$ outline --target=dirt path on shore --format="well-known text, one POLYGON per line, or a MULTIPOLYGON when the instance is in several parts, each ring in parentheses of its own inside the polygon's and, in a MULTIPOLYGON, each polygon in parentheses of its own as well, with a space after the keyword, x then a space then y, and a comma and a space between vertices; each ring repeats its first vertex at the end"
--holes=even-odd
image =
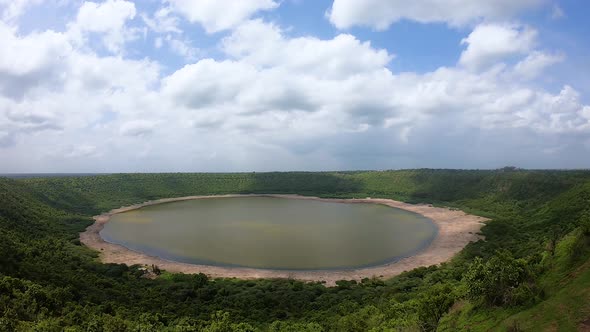
POLYGON ((161 199, 125 207, 118 208, 94 217, 95 223, 88 227, 80 236, 80 241, 87 246, 100 252, 100 261, 106 263, 133 264, 148 265, 155 264, 161 269, 171 272, 190 273, 203 273, 213 278, 224 277, 245 279, 266 278, 291 278, 306 281, 325 281, 327 286, 333 286, 337 280, 360 280, 367 277, 389 278, 418 267, 436 265, 449 260, 470 242, 480 240, 479 232, 486 218, 467 214, 461 211, 424 205, 415 205, 387 199, 329 199, 314 197, 294 195, 221 195, 219 196, 195 196, 161 199), (388 264, 366 268, 339 270, 295 271, 200 265, 170 261, 131 250, 123 246, 104 241, 99 234, 112 215, 141 208, 146 206, 171 202, 199 199, 230 197, 249 197, 258 196, 346 203, 370 203, 381 204, 417 213, 431 219, 438 229, 438 234, 428 247, 414 255, 388 264))

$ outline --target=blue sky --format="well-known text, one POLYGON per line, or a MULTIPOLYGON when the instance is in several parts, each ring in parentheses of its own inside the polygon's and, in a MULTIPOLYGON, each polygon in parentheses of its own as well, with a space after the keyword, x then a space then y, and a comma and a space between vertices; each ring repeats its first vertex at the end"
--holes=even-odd
POLYGON ((216 0, 83 1, 73 0, 0 0, 0 158, 0 172, 240 171, 367 169, 430 167, 461 168, 492 168, 510 165, 532 168, 587 168, 590 162, 590 22, 587 18, 590 3, 572 0, 425 0, 421 1, 381 0, 356 1, 350 0, 216 0))

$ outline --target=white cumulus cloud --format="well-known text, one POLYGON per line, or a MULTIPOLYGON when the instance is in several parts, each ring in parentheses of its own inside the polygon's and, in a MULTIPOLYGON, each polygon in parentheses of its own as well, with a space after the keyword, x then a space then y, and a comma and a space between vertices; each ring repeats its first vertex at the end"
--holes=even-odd
POLYGON ((511 18, 519 12, 538 7, 546 3, 546 0, 448 0, 427 0, 415 1, 393 0, 334 0, 333 4, 328 13, 329 20, 338 28, 343 29, 359 25, 372 27, 379 30, 387 29, 392 23, 405 19, 426 23, 440 22, 452 25, 463 25, 484 19, 503 20, 511 18))
POLYGON ((553 54, 540 51, 535 51, 530 54, 524 59, 518 62, 515 66, 514 71, 517 77, 524 79, 533 79, 537 77, 548 67, 557 63, 561 62, 565 60, 565 56, 562 54, 553 54))
POLYGON ((238 1, 228 0, 168 0, 172 8, 184 16, 191 22, 201 24, 208 33, 212 33, 232 28, 244 21, 259 11, 271 10, 278 7, 280 3, 273 0, 242 0, 238 1))
POLYGON ((134 31, 126 26, 127 22, 135 17, 136 13, 135 3, 123 0, 108 0, 102 3, 90 2, 84 2, 79 9, 77 15, 75 22, 71 23, 69 27, 69 34, 79 43, 83 43, 88 33, 96 33, 101 35, 104 44, 107 49, 114 53, 120 52, 125 42, 136 37, 134 31))
POLYGON ((508 56, 528 53, 535 45, 537 34, 536 30, 528 27, 514 25, 498 24, 480 24, 470 33, 468 37, 464 38, 461 43, 467 45, 466 49, 461 55, 459 63, 464 66, 471 69, 480 69, 491 64, 494 64, 508 56))
POLYGON ((32 6, 41 4, 46 0, 0 0, 0 8, 1 18, 5 21, 12 21, 16 19, 23 14, 26 9, 32 6))
POLYGON ((286 67, 301 73, 334 77, 345 77, 355 73, 360 73, 382 68, 390 62, 393 56, 383 49, 374 49, 369 42, 362 42, 350 34, 341 34, 330 40, 323 40, 313 37, 285 38, 281 29, 273 25, 264 23, 260 20, 254 20, 237 27, 230 36, 223 40, 224 49, 229 55, 260 67, 270 67, 277 66, 286 67))
POLYGON ((153 121, 141 120, 134 120, 122 124, 120 128, 120 133, 125 136, 143 136, 151 134, 155 128, 157 123, 153 121))

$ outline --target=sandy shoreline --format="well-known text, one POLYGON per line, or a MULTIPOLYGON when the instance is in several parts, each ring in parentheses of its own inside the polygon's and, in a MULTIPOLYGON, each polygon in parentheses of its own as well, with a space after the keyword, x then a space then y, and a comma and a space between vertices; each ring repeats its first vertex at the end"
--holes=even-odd
POLYGON ((118 208, 94 217, 95 223, 89 226, 84 232, 80 233, 80 241, 85 245, 100 252, 100 261, 106 263, 133 264, 148 265, 155 264, 161 269, 171 272, 192 273, 204 273, 211 277, 232 277, 244 279, 267 278, 291 278, 306 281, 325 281, 327 285, 334 285, 337 280, 360 280, 366 277, 374 277, 389 278, 418 267, 440 264, 450 259, 470 242, 476 241, 480 238, 477 234, 486 218, 467 214, 461 211, 435 207, 428 205, 415 205, 387 199, 327 199, 315 197, 292 195, 276 195, 231 195, 209 196, 191 196, 156 200, 130 206, 118 208), (170 261, 131 250, 123 246, 106 242, 101 237, 99 233, 113 214, 120 213, 151 205, 188 200, 227 197, 245 197, 248 196, 261 196, 313 200, 329 202, 352 203, 376 203, 417 213, 431 219, 438 229, 438 234, 428 247, 414 255, 389 264, 357 269, 339 270, 293 271, 200 265, 170 261))

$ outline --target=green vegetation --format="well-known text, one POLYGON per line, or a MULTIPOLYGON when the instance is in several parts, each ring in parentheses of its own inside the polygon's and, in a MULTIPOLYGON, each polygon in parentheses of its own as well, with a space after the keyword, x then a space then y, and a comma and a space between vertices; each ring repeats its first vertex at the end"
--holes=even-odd
POLYGON ((531 171, 503 169, 495 171, 417 170, 376 172, 191 174, 124 174, 95 176, 18 179, 0 178, 0 331, 335 331, 532 330, 555 329, 567 331, 590 326, 590 171, 531 171), (382 197, 447 206, 493 218, 481 231, 487 240, 470 244, 450 262, 438 267, 419 268, 389 280, 366 279, 361 282, 342 281, 332 289, 317 283, 304 283, 292 280, 262 280, 210 279, 203 275, 170 274, 164 271, 155 279, 146 278, 140 267, 98 263, 96 253, 80 245, 77 234, 91 223, 91 216, 117 207, 159 198, 193 195, 228 193, 293 193, 326 197, 382 197))

